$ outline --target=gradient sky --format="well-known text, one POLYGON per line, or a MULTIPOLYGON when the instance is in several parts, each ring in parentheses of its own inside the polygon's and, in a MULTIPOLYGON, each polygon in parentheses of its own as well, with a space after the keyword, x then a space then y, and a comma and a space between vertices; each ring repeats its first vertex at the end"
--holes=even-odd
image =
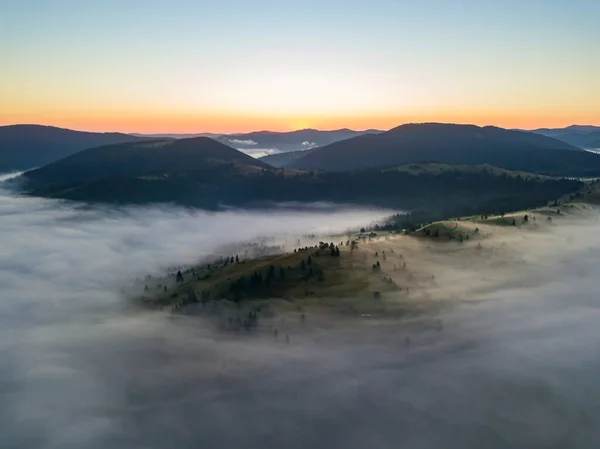
POLYGON ((576 124, 600 124, 600 0, 321 0, 317 1, 183 0, 0 0, 0 124, 39 123, 86 130, 140 132, 239 132, 261 129, 284 130, 308 127, 324 128, 389 128, 406 122, 438 121, 528 128, 576 124))

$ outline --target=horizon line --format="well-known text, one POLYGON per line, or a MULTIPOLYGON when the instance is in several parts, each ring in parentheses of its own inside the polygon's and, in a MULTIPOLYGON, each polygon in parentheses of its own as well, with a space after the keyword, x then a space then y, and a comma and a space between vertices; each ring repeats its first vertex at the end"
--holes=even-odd
POLYGON ((507 130, 528 131, 562 129, 573 127, 595 127, 600 128, 600 124, 582 124, 574 123, 561 127, 540 127, 531 129, 525 128, 507 128, 493 124, 479 125, 471 123, 445 122, 435 121, 421 121, 417 122, 405 122, 388 129, 369 128, 365 129, 354 129, 346 127, 333 129, 305 128, 292 129, 285 131, 277 130, 261 129, 245 132, 229 132, 221 133, 212 131, 190 132, 172 132, 168 131, 162 132, 113 131, 93 131, 86 129, 79 129, 40 123, 20 123, 0 124, 0 128, 6 127, 27 126, 35 126, 59 129, 77 132, 104 134, 123 134, 137 136, 146 136, 150 137, 171 135, 176 136, 199 136, 207 134, 211 134, 217 136, 231 136, 258 133, 278 133, 282 134, 303 131, 331 132, 342 131, 362 132, 373 131, 386 132, 401 126, 420 124, 439 124, 450 125, 475 126, 480 128, 489 127, 495 127, 507 130))

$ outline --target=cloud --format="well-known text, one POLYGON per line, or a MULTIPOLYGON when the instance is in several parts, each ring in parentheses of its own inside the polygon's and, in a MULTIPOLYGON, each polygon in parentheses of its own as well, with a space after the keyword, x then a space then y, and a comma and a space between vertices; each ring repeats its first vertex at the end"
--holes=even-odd
MULTIPOLYGON (((180 448, 196 431, 181 429, 182 412, 218 392, 219 388, 193 392, 197 383, 232 382, 229 376, 244 375, 243 366, 263 368, 258 357, 269 358, 269 350, 262 356, 260 347, 240 342, 219 341, 208 329, 172 322, 156 315, 130 311, 120 292, 122 287, 129 288, 136 277, 161 273, 165 267, 192 262, 219 251, 221 246, 266 236, 280 236, 267 244, 295 244, 297 234, 305 232, 329 232, 359 225, 385 213, 363 210, 338 209, 326 212, 321 209, 298 212, 287 210, 275 213, 233 211, 217 213, 195 212, 177 208, 135 208, 113 209, 80 207, 50 200, 13 196, 0 190, 0 292, 0 353, 3 357, 0 372, 0 418, 3 422, 1 440, 8 447, 82 448, 91 447, 166 447, 168 440, 147 426, 163 425, 179 435, 172 441, 180 448), (230 352, 226 360, 208 365, 204 363, 220 351, 230 352)), ((225 424, 226 417, 216 401, 208 408, 193 414, 198 420, 209 411, 225 424)))
POLYGON ((228 139, 230 143, 234 145, 253 146, 257 145, 257 142, 254 141, 249 139, 248 140, 232 139, 228 139))
POLYGON ((313 142, 305 141, 301 143, 303 147, 312 148, 317 146, 317 144, 313 142))
POLYGON ((274 148, 255 148, 253 149, 243 149, 239 150, 246 154, 255 158, 260 158, 269 155, 275 154, 279 154, 281 152, 280 151, 274 148))
MULTIPOLYGON (((129 307, 119 291, 137 277, 161 272, 165 267, 192 262, 228 246, 267 235, 266 244, 294 245, 297 234, 331 232, 370 221, 383 212, 325 208, 306 211, 204 213, 175 208, 88 208, 55 201, 18 197, 0 191, 0 399, 1 445, 24 448, 213 448, 316 447, 362 449, 366 447, 457 448, 473 446, 545 448, 557 441, 564 448, 596 448, 600 442, 597 430, 600 370, 597 289, 600 261, 600 240, 594 215, 587 220, 556 220, 556 225, 524 234, 498 229, 477 258, 447 243, 420 243, 405 254, 410 265, 418 256, 418 245, 431 246, 422 260, 447 290, 448 299, 456 297, 441 314, 420 318, 355 320, 350 313, 341 320, 309 313, 306 324, 287 322, 293 339, 289 345, 267 336, 217 333, 210 321, 142 312, 129 307), (444 329, 433 328, 426 323, 442 319, 444 329), (404 344, 407 334, 413 340, 410 349, 404 344)), ((431 290, 432 299, 445 292, 431 290)))

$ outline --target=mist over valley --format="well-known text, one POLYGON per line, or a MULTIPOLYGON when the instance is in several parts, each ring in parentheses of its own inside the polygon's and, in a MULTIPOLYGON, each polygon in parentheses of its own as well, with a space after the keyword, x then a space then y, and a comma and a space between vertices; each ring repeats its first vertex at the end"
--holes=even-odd
POLYGON ((2 442, 9 447, 29 448, 146 447, 334 447, 396 447, 400 440, 410 448, 509 447, 542 447, 559 440, 562 447, 591 448, 599 444, 596 380, 600 372, 600 361, 594 349, 600 341, 596 284, 600 255, 597 210, 582 206, 548 224, 545 215, 538 215, 539 229, 515 229, 481 225, 483 253, 478 254, 475 240, 465 248, 456 243, 419 242, 406 237, 364 243, 365 252, 388 250, 388 262, 402 250, 409 269, 420 279, 434 274, 435 281, 422 281, 412 300, 385 294, 389 309, 355 303, 372 313, 357 314, 344 307, 325 313, 306 305, 302 316, 293 308, 275 309, 271 319, 282 334, 277 338, 269 331, 222 331, 201 314, 174 314, 140 309, 121 292, 144 289, 135 278, 163 276, 175 267, 193 266, 224 251, 244 253, 247 241, 291 251, 296 245, 371 224, 391 211, 326 208, 261 212, 233 211, 213 213, 170 207, 103 207, 20 196, 3 188, 0 198, 0 215, 2 222, 0 265, 2 355, 0 416, 3 423, 2 442), (418 312, 396 313, 396 302, 410 308, 419 303, 418 312))

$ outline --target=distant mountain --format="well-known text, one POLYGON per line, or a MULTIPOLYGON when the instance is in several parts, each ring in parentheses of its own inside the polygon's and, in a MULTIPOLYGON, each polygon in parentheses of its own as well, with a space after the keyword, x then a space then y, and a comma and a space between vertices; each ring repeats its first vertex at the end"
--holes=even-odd
POLYGON ((463 125, 432 123, 403 125, 384 133, 363 135, 316 149, 291 164, 290 168, 316 170, 341 171, 422 162, 435 162, 451 164, 467 164, 471 165, 488 164, 508 169, 561 176, 600 176, 600 157, 564 142, 538 134, 520 131, 511 131, 491 126, 479 127, 472 125, 463 125))
POLYGON ((105 145, 127 142, 149 140, 138 137, 119 133, 95 133, 76 131, 48 126, 32 125, 11 125, 9 126, 0 126, 0 172, 24 170, 44 165, 85 149, 105 145))
POLYGON ((598 143, 600 140, 600 126, 584 125, 572 125, 564 128, 544 128, 533 130, 531 132, 555 138, 576 146, 583 148, 599 148, 598 143))
POLYGON ((365 134, 374 134, 382 132, 377 130, 356 131, 348 129, 344 129, 329 131, 323 131, 312 129, 305 129, 289 132, 281 132, 261 131, 242 134, 236 134, 224 135, 218 138, 218 140, 228 145, 241 150, 258 148, 267 149, 275 149, 281 152, 300 151, 322 146, 365 134))
POLYGON ((384 132, 372 129, 363 131, 356 131, 348 129, 344 129, 329 131, 324 131, 312 129, 305 129, 289 132, 258 131, 249 133, 219 134, 211 133, 187 134, 132 134, 138 136, 161 138, 173 138, 210 137, 233 148, 244 151, 249 154, 256 153, 263 153, 267 151, 288 152, 307 150, 368 133, 372 134, 384 132))
POLYGON ((279 168, 286 168, 295 162, 308 154, 315 150, 311 149, 312 150, 292 151, 293 152, 278 153, 261 157, 260 160, 274 167, 279 168))
POLYGON ((214 133, 204 133, 182 134, 146 134, 132 133, 131 135, 139 137, 151 138, 164 139, 179 139, 201 137, 209 137, 214 139, 220 137, 222 134, 214 133))
POLYGON ((600 137, 596 140, 594 140, 588 143, 586 147, 586 148, 591 149, 600 149, 600 137))
POLYGON ((218 169, 226 166, 239 170, 273 170, 269 165, 209 138, 199 137, 190 139, 132 142, 93 148, 72 155, 38 169, 24 173, 20 178, 28 183, 28 188, 43 188, 55 185, 67 185, 75 183, 87 183, 105 179, 124 177, 132 178, 141 177, 167 177, 175 173, 184 173, 218 169))

